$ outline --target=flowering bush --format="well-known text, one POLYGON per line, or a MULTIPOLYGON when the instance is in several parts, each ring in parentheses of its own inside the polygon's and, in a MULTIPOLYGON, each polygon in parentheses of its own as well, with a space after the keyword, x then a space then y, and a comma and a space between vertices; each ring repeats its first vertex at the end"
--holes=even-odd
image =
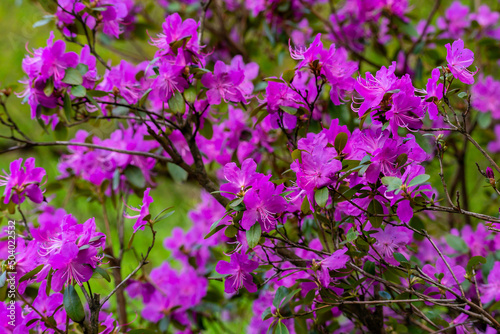
POLYGON ((499 181, 500 123, 500 82, 496 80, 500 14, 486 5, 471 8, 457 0, 447 6, 436 0, 422 9, 407 0, 347 1, 340 3, 307 0, 195 1, 37 0, 48 15, 41 24, 52 24, 57 31, 50 33, 45 46, 29 45, 21 65, 26 77, 19 80, 23 87, 14 93, 30 107, 13 114, 6 105, 14 92, 11 86, 0 89, 2 154, 20 152, 0 178, 2 227, 0 242, 1 329, 6 333, 269 333, 424 333, 428 332, 493 333, 500 331, 499 181), (202 201, 188 213, 192 228, 174 227, 162 243, 169 255, 165 262, 156 236, 167 224, 175 226, 172 204, 163 195, 182 182, 198 185, 202 201), (94 201, 103 213, 82 223, 75 214, 53 204, 55 186, 67 190, 65 201, 94 201), (41 167, 38 147, 60 147, 56 176, 41 167), (46 135, 23 131, 26 122, 36 122, 46 135), (102 54, 105 47, 115 53, 113 61, 102 54), (130 205, 135 197, 143 203, 137 208, 130 205))

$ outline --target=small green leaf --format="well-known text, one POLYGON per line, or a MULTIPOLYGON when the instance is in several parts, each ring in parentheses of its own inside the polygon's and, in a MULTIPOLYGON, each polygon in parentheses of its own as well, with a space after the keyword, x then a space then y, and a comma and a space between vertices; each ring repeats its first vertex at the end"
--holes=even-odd
POLYGON ((180 183, 186 181, 188 177, 188 173, 181 167, 175 164, 171 163, 167 163, 167 168, 173 180, 180 183))
POLYGON ((307 214, 311 211, 310 206, 310 204, 307 196, 304 196, 304 199, 301 205, 301 211, 303 214, 307 214))
POLYGON ((481 263, 484 264, 486 263, 486 258, 481 256, 475 256, 469 259, 466 269, 466 271, 471 277, 472 273, 472 270, 475 269, 476 266, 481 263))
POLYGON ((85 314, 83 306, 79 296, 73 286, 69 285, 64 292, 63 304, 66 312, 70 319, 78 323, 82 323, 85 318, 85 314))
POLYGON ((291 115, 295 115, 297 113, 298 109, 298 108, 291 107, 287 106, 279 106, 280 109, 285 112, 291 115))
POLYGON ((228 238, 234 238, 236 235, 238 231, 233 225, 229 225, 226 229, 224 233, 228 238))
MULTIPOLYGON (((367 211, 372 214, 380 215, 384 214, 383 207, 381 203, 378 200, 374 199, 370 202, 367 211)), ((372 223, 373 227, 378 228, 380 227, 383 221, 383 217, 379 216, 375 216, 369 215, 368 218, 371 223, 372 223)))
POLYGON ((76 68, 80 73, 83 77, 89 70, 89 69, 88 65, 81 63, 79 63, 76 68))
POLYGON ((146 181, 143 173, 141 169, 136 166, 132 165, 128 165, 124 172, 124 173, 129 183, 137 188, 141 189, 145 187, 146 185, 146 181))
POLYGON ((289 334, 289 332, 285 324, 280 320, 280 321, 278 321, 277 325, 274 332, 277 334, 289 334))
POLYGON ((47 80, 44 90, 43 89, 45 96, 49 97, 50 96, 51 96, 54 90, 54 83, 52 79, 51 78, 47 80))
POLYGON ((213 135, 213 126, 211 122, 208 118, 205 118, 203 121, 203 128, 199 131, 201 135, 207 139, 212 139, 213 135))
POLYGON ((65 116, 67 120, 70 120, 72 116, 73 110, 72 106, 71 99, 68 93, 67 92, 64 94, 63 107, 65 116))
POLYGON ((464 253, 468 252, 469 249, 467 245, 463 239, 457 236, 450 234, 449 234, 445 236, 445 239, 448 245, 455 250, 464 253))
POLYGON ((408 261, 404 255, 398 252, 394 252, 393 255, 394 259, 400 263, 408 263, 408 261))
POLYGON ((294 77, 295 77, 295 71, 293 68, 292 70, 288 70, 283 73, 282 77, 287 83, 291 83, 292 82, 294 77))
POLYGON ((20 283, 26 281, 30 279, 34 276, 36 275, 43 269, 44 265, 40 265, 38 266, 21 277, 19 281, 20 283))
POLYGON ((280 307, 280 305, 284 298, 288 295, 289 291, 285 286, 280 286, 277 290, 274 297, 273 302, 273 306, 277 309, 281 308, 280 307))
POLYGON ((111 280, 109 275, 106 270, 100 267, 96 267, 95 269, 96 273, 97 273, 107 281, 110 282, 111 280))
POLYGON ((168 102, 169 107, 173 112, 181 114, 184 114, 186 109, 185 103, 183 98, 181 94, 177 92, 176 92, 171 98, 168 102))
POLYGON ((261 318, 263 321, 268 319, 273 316, 272 312, 270 307, 269 307, 262 313, 261 318))
POLYGON ((315 191, 315 200, 318 206, 322 207, 323 208, 325 207, 329 197, 329 192, 327 187, 325 187, 315 191))
POLYGON ((409 184, 407 185, 410 187, 421 184, 427 181, 430 177, 430 176, 426 174, 422 174, 413 178, 409 184))
POLYGON ((348 140, 348 136, 346 133, 342 132, 339 132, 335 139, 334 146, 338 154, 341 154, 346 145, 348 140))
POLYGON ((75 68, 67 68, 65 71, 65 75, 62 81, 63 82, 67 84, 74 85, 80 85, 83 83, 83 79, 81 74, 79 70, 75 68))
POLYGON ((378 292, 378 293, 383 299, 387 300, 391 300, 392 298, 392 296, 386 291, 382 291, 384 290, 378 292))
POLYGON ((460 98, 465 98, 467 96, 467 92, 461 92, 456 95, 460 98))
POLYGON ((85 97, 87 92, 85 87, 81 85, 77 85, 77 86, 72 87, 71 92, 72 95, 76 97, 85 97))
POLYGON ((394 177, 383 177, 381 180, 383 184, 387 186, 387 191, 393 191, 399 189, 400 189, 401 185, 402 185, 402 181, 400 178, 394 177))
POLYGON ((251 249, 255 247, 258 243, 260 239, 262 232, 261 227, 259 222, 256 222, 250 229, 246 231, 246 235, 248 246, 251 249))

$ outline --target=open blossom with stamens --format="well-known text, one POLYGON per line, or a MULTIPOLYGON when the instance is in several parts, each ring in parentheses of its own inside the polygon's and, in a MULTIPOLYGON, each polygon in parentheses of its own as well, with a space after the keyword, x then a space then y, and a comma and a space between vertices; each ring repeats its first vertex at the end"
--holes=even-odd
POLYGON ((11 200, 17 204, 24 202, 26 196, 32 201, 36 203, 41 203, 43 199, 43 193, 39 186, 40 183, 45 175, 45 170, 40 167, 35 167, 35 158, 27 158, 23 166, 23 159, 21 158, 14 161, 10 164, 10 174, 8 174, 4 171, 5 176, 0 176, 0 186, 5 186, 4 195, 5 197, 4 204, 8 204, 11 200))
POLYGON ((214 72, 204 74, 201 79, 201 83, 208 89, 206 93, 207 97, 208 103, 212 105, 219 105, 222 100, 226 102, 238 102, 247 103, 244 90, 241 85, 244 83, 245 77, 245 73, 243 69, 239 69, 228 66, 221 61, 217 61, 214 67, 214 72))
POLYGON ((376 241, 373 247, 379 253, 373 252, 374 257, 380 255, 382 259, 393 265, 398 265, 399 263, 395 259, 393 255, 396 251, 405 255, 407 252, 405 247, 410 243, 411 239, 411 232, 403 227, 399 227, 387 225, 384 230, 380 230, 378 233, 374 234, 376 241))
POLYGON ((271 182, 263 179, 261 182, 254 184, 252 188, 245 194, 243 203, 247 206, 241 221, 241 226, 246 230, 250 229, 255 223, 260 223, 263 231, 267 232, 273 229, 277 223, 276 215, 284 210, 287 204, 286 200, 280 195, 283 189, 283 185, 276 186, 271 182))
MULTIPOLYGON (((255 182, 261 180, 264 175, 256 172, 257 165, 253 159, 245 159, 241 165, 241 169, 233 162, 229 163, 224 166, 224 175, 226 179, 229 183, 221 185, 221 190, 226 192, 230 192, 236 194, 244 190, 255 182)), ((234 197, 227 193, 223 193, 224 196, 229 197, 234 197)))
POLYGON ((466 84, 474 84, 474 75, 478 72, 477 68, 474 73, 466 68, 473 64, 474 58, 474 53, 470 50, 464 48, 464 43, 461 39, 457 39, 450 47, 449 43, 445 45, 448 53, 446 59, 448 63, 448 68, 451 72, 455 78, 466 84))
POLYGON ((386 114, 387 119, 388 117, 392 134, 395 138, 398 134, 398 128, 404 128, 414 130, 420 129, 423 123, 422 120, 425 112, 421 106, 421 99, 418 97, 408 95, 402 91, 392 96, 393 103, 391 109, 386 114))
POLYGON ((189 85, 186 79, 182 75, 185 67, 183 66, 166 61, 159 62, 158 71, 159 73, 157 78, 154 81, 152 85, 154 93, 158 95, 159 100, 166 102, 170 99, 175 92, 183 92, 189 85))
POLYGON ((224 275, 231 275, 225 279, 225 293, 236 293, 241 287, 245 287, 251 294, 257 291, 257 286, 253 282, 253 278, 251 272, 256 269, 259 265, 257 261, 250 260, 246 254, 235 253, 231 255, 229 263, 225 261, 219 261, 216 266, 217 273, 224 275))

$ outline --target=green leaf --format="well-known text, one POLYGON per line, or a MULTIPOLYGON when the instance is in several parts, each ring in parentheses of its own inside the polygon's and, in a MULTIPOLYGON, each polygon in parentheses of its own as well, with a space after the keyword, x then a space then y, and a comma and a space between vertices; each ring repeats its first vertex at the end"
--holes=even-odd
POLYGON ((161 221, 169 217, 176 212, 172 209, 174 208, 172 207, 168 208, 163 210, 154 218, 153 223, 156 223, 161 221), (162 214, 163 213, 165 214, 162 214))
POLYGON ((485 264, 486 262, 486 258, 481 256, 474 256, 469 260, 466 269, 468 275, 472 276, 472 270, 480 263, 485 264))
POLYGON ((79 70, 75 68, 67 68, 65 71, 65 75, 62 81, 63 82, 67 84, 74 85, 80 85, 83 83, 83 79, 81 74, 79 70))
POLYGON ((36 275, 43 269, 44 265, 40 265, 38 266, 24 275, 20 278, 19 283, 26 281, 30 279, 34 276, 36 275))
POLYGON ((275 328, 274 333, 279 334, 289 334, 289 332, 285 324, 280 320, 275 328))
POLYGON ((456 95, 460 98, 465 98, 467 96, 467 92, 461 92, 456 95))
POLYGON ((167 163, 167 168, 174 181, 178 182, 182 182, 186 181, 188 177, 188 173, 178 165, 171 163, 167 163))
POLYGON ((427 181, 430 177, 429 175, 425 174, 421 174, 412 179, 411 182, 407 185, 410 187, 421 184, 427 181))
POLYGON ((289 291, 288 288, 284 287, 285 286, 280 286, 277 290, 274 297, 273 302, 273 306, 277 309, 281 308, 280 307, 280 305, 284 298, 288 295, 289 291))
POLYGON ((304 199, 301 205, 301 211, 303 214, 307 214, 311 211, 310 206, 310 204, 307 196, 304 196, 304 199))
POLYGON ((457 251, 460 251, 461 253, 465 253, 469 251, 469 249, 467 245, 462 238, 459 237, 451 234, 449 234, 445 236, 446 243, 447 242, 450 247, 457 251))
POLYGON ((336 136, 334 143, 334 146, 338 154, 341 154, 347 143, 348 139, 347 133, 341 132, 336 136))
POLYGON ((295 115, 297 113, 298 109, 298 108, 291 107, 287 106, 279 106, 280 109, 287 113, 291 115, 295 115))
POLYGON ((490 126, 492 121, 492 117, 490 112, 486 113, 479 113, 477 117, 477 122, 481 129, 486 129, 490 126))
POLYGON ((133 186, 140 189, 144 188, 146 186, 146 182, 145 178, 141 169, 136 166, 132 165, 128 165, 124 172, 124 173, 129 183, 133 186))
POLYGON ((258 243, 260 239, 262 232, 261 227, 259 222, 256 222, 250 229, 246 231, 246 235, 248 246, 251 249, 255 247, 258 243))
POLYGON ((89 69, 88 65, 81 63, 79 63, 76 68, 80 73, 83 77, 89 70, 89 69))
POLYGON ((71 99, 68 93, 67 92, 64 94, 63 107, 65 116, 67 120, 70 120, 72 116, 73 110, 72 106, 71 99))
POLYGON ((387 191, 393 191, 399 189, 400 189, 401 185, 402 185, 402 181, 400 178, 394 177, 383 177, 381 180, 383 184, 387 186, 387 191))
POLYGON ((299 160, 299 163, 302 163, 302 158, 301 153, 302 155, 302 150, 298 149, 295 149, 291 154, 292 160, 299 160))
POLYGON ((96 267, 95 270, 96 274, 97 273, 107 281, 110 282, 111 280, 109 275, 106 270, 100 267, 96 267))
POLYGON ((378 293, 383 299, 387 300, 391 300, 392 298, 392 296, 386 291, 382 291, 384 290, 378 292, 378 293))
POLYGON ((49 97, 50 96, 51 96, 54 90, 54 83, 52 79, 51 78, 47 80, 44 90, 43 89, 45 96, 49 97))
POLYGON ((78 323, 82 323, 85 318, 85 314, 83 306, 79 296, 73 286, 74 285, 69 285, 64 292, 63 304, 66 312, 70 319, 78 323))
POLYGON ((145 104, 151 91, 152 91, 152 88, 148 88, 143 94, 138 103, 138 106, 141 107, 145 104))
POLYGON ((263 321, 268 319, 273 316, 272 312, 270 307, 269 307, 262 313, 261 318, 263 321))
POLYGON ((346 235, 346 240, 344 241, 349 243, 352 242, 357 238, 359 234, 357 230, 353 228, 351 228, 346 235))
POLYGON ((286 306, 289 301, 300 291, 303 289, 299 288, 295 290, 294 290, 286 295, 286 296, 282 301, 280 304, 280 307, 282 307, 286 306))
POLYGON ((318 206, 322 207, 323 209, 326 205, 327 201, 329 197, 329 192, 327 187, 325 187, 315 191, 315 200, 318 206))
POLYGON ((201 135, 207 139, 212 139, 213 135, 213 126, 211 122, 208 118, 205 118, 203 121, 203 128, 199 131, 201 135))
POLYGON ((366 261, 363 267, 363 270, 373 275, 375 275, 375 267, 376 267, 374 262, 370 261, 366 261))
POLYGON ((288 70, 283 73, 282 77, 287 83, 291 83, 292 82, 294 77, 295 77, 295 71, 293 68, 292 70, 288 70))
MULTIPOLYGON (((367 211, 372 214, 384 214, 383 207, 381 203, 378 200, 374 199, 370 202, 367 211)), ((373 227, 378 228, 380 227, 383 221, 383 217, 379 216, 375 216, 369 215, 368 218, 371 223, 372 223, 373 227)))
POLYGON ((210 232, 203 238, 206 239, 208 238, 219 231, 223 228, 227 226, 228 225, 218 225, 228 214, 227 212, 225 215, 213 223, 210 228, 210 232))
POLYGON ((393 255, 394 259, 400 263, 408 263, 408 261, 404 255, 398 252, 394 252, 393 255))
POLYGON ((229 238, 234 238, 236 235, 238 231, 238 230, 235 226, 231 225, 229 225, 224 232, 225 236, 229 238))
POLYGON ((77 86, 72 87, 71 92, 72 95, 76 97, 85 97, 87 92, 85 87, 81 85, 77 85, 77 86))
POLYGON ((168 105, 171 110, 176 113, 183 114, 185 113, 186 107, 185 102, 181 94, 177 92, 171 97, 172 98, 168 101, 168 105))
POLYGON ((109 94, 108 92, 97 90, 88 90, 87 93, 88 96, 97 97, 101 97, 108 96, 109 94))
POLYGON ((402 153, 397 157, 396 162, 397 167, 401 167, 401 166, 405 165, 408 159, 408 155, 406 153, 402 153))

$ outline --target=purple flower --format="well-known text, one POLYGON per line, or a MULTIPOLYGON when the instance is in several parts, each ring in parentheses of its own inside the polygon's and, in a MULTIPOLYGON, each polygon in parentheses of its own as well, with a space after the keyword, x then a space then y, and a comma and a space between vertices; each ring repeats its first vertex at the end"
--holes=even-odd
POLYGON ((133 227, 135 234, 138 230, 139 229, 144 230, 145 226, 147 225, 149 221, 146 217, 151 215, 150 214, 149 209, 150 205, 153 201, 153 199, 149 194, 151 188, 147 188, 144 192, 143 201, 140 209, 129 207, 130 209, 134 211, 139 212, 139 215, 132 216, 128 215, 125 215, 126 218, 133 219, 137 219, 136 222, 133 227))
POLYGON ((488 303, 493 300, 498 301, 500 300, 500 262, 495 262, 493 267, 488 276, 488 283, 480 285, 481 297, 481 303, 488 303))
POLYGON ((30 158, 26 159, 23 169, 23 159, 21 158, 10 163, 10 174, 8 174, 4 171, 5 175, 0 177, 0 186, 5 186, 4 195, 4 204, 8 204, 11 200, 17 204, 23 203, 26 195, 32 202, 41 203, 43 200, 43 193, 39 186, 40 183, 45 175, 45 170, 40 167, 35 167, 35 158, 30 158))
POLYGON ((471 87, 471 102, 473 107, 478 110, 482 112, 491 112, 492 118, 496 119, 500 119, 500 82, 494 79, 490 76, 488 76, 485 79, 481 73, 478 81, 475 85, 471 87))
POLYGON ((392 96, 392 101, 393 103, 391 109, 386 114, 386 116, 389 120, 391 131, 395 138, 398 134, 398 128, 403 128, 415 130, 420 129, 423 123, 422 119, 424 115, 424 111, 421 106, 421 98, 414 96, 408 96, 405 92, 401 91, 392 96))
POLYGON ((494 173, 492 169, 490 168, 492 167, 487 167, 486 170, 486 174, 488 178, 493 179, 494 179, 494 173))
POLYGON ((182 92, 190 86, 187 81, 182 75, 185 67, 165 61, 161 61, 158 67, 158 71, 159 73, 156 79, 153 81, 152 86, 154 91, 158 96, 159 100, 166 102, 177 92, 182 92))
POLYGON ((498 124, 494 126, 495 139, 488 143, 487 147, 489 151, 494 152, 500 152, 500 124, 498 124))
POLYGON ((320 262, 321 269, 319 273, 319 279, 321 283, 324 287, 328 287, 330 283, 331 278, 330 277, 330 270, 335 270, 339 269, 344 268, 347 262, 349 261, 350 257, 344 254, 349 250, 346 248, 340 249, 336 251, 331 255, 320 262))
POLYGON ((444 17, 439 17, 437 20, 437 27, 445 32, 439 36, 442 38, 450 38, 454 39, 458 38, 462 36, 465 29, 470 26, 470 20, 468 16, 469 12, 468 6, 462 5, 460 1, 454 1, 446 11, 444 17))
POLYGON ((354 85, 355 91, 365 99, 357 110, 359 117, 363 116, 368 109, 378 106, 382 100, 386 92, 396 89, 397 78, 394 73, 396 66, 396 62, 393 62, 389 68, 383 67, 377 72, 375 78, 371 73, 367 72, 365 75, 366 79, 359 77, 354 85))
POLYGON ((280 195, 283 189, 282 185, 277 187, 271 182, 266 180, 262 180, 258 183, 253 185, 253 187, 245 194, 243 203, 247 206, 241 221, 241 225, 245 230, 249 230, 255 223, 260 223, 263 231, 267 232, 274 228, 277 222, 276 214, 283 212, 285 210, 287 203, 285 199, 280 195))
POLYGON ((178 13, 175 13, 166 17, 165 21, 162 25, 163 33, 158 34, 158 38, 152 38, 152 44, 161 49, 168 54, 171 50, 170 44, 188 37, 190 37, 188 42, 186 44, 186 49, 190 50, 197 54, 199 50, 197 32, 199 23, 192 19, 186 19, 184 22, 178 13))
POLYGON ((473 84, 474 80, 473 76, 478 72, 477 68, 474 73, 467 69, 474 61, 474 55, 472 51, 464 48, 464 43, 461 39, 457 39, 450 47, 449 43, 445 45, 447 51, 447 55, 446 59, 448 63, 448 67, 454 77, 464 83, 469 84, 473 84))
POLYGON ((92 258, 96 256, 97 250, 92 247, 81 250, 79 250, 78 246, 72 242, 63 243, 59 253, 52 256, 51 257, 48 262, 52 268, 56 270, 52 277, 52 289, 55 291, 60 291, 63 285, 75 283, 81 285, 92 277, 93 270, 90 264, 93 262, 92 258))
MULTIPOLYGON (((422 269, 424 273, 434 280, 438 280, 437 277, 441 274, 445 275, 440 281, 444 286, 453 287, 454 290, 458 291, 457 283, 454 278, 443 259, 438 258, 435 264, 435 267, 429 264, 425 265, 422 269)), ((451 259, 445 256, 445 258, 452 270, 459 283, 462 283, 465 279, 466 270, 462 266, 456 265, 454 263, 451 259)), ((452 298, 453 295, 449 292, 446 292, 447 298, 452 298)), ((432 287, 427 290, 434 291, 435 288, 432 287)))
MULTIPOLYGON (((236 194, 243 191, 257 181, 261 179, 263 175, 256 172, 257 165, 253 159, 245 159, 241 165, 241 169, 233 162, 229 163, 224 166, 224 176, 229 183, 221 185, 221 190, 229 192, 236 194)), ((229 195, 227 194, 223 194, 224 196, 229 195)))
POLYGON ((425 100, 432 99, 432 101, 428 102, 424 102, 423 105, 427 110, 429 115, 429 118, 433 120, 437 119, 438 112, 438 108, 436 102, 442 99, 443 95, 443 83, 437 83, 440 79, 441 74, 440 69, 436 68, 432 70, 431 76, 428 80, 426 87, 426 93, 425 100))
POLYGON ((208 89, 206 93, 209 104, 214 105, 219 105, 223 99, 226 102, 240 102, 245 103, 247 102, 244 96, 244 92, 241 86, 245 78, 245 72, 241 69, 234 69, 228 66, 221 61, 217 61, 214 68, 214 72, 204 74, 201 79, 201 83, 208 89))
MULTIPOLYGON (((46 289, 47 281, 43 281, 40 285, 37 296, 32 303, 33 308, 34 308, 43 315, 47 317, 54 315, 54 320, 59 324, 58 328, 63 331, 65 330, 66 313, 64 309, 60 307, 63 303, 63 294, 59 293, 54 293, 48 296, 47 297, 46 289)), ((48 329, 43 321, 35 320, 40 318, 40 315, 31 308, 30 311, 24 318, 22 322, 26 329, 32 329, 30 330, 38 329, 43 332, 44 331, 51 333, 51 329, 48 329)))
MULTIPOLYGON (((395 265, 400 264, 395 259, 393 255, 396 251, 403 254, 407 253, 406 249, 406 245, 410 243, 412 234, 409 230, 404 227, 399 227, 387 225, 384 230, 380 230, 378 233, 374 234, 376 241, 373 246, 383 259, 389 263, 395 265)), ((370 254, 374 255, 377 253, 373 252, 370 254)))
POLYGON ((257 291, 257 286, 253 282, 253 278, 251 272, 256 269, 259 265, 257 261, 250 260, 246 254, 233 253, 230 258, 230 262, 223 261, 219 261, 216 266, 216 272, 222 275, 231 275, 225 279, 225 293, 237 293, 241 287, 245 287, 251 294, 257 291))

